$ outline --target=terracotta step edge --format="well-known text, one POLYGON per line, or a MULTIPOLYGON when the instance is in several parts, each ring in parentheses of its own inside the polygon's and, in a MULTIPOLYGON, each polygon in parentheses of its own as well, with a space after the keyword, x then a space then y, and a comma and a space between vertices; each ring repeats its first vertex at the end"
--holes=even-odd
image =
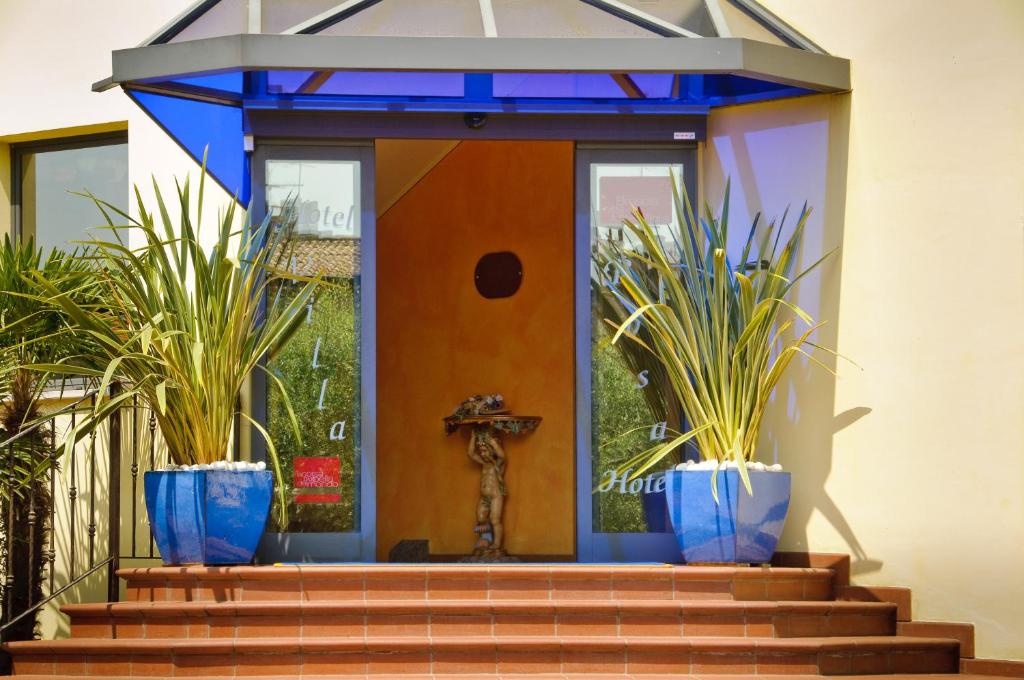
MULTIPOLYGON (((588 673, 484 673, 480 674, 378 674, 324 675, 308 676, 320 680, 499 680, 507 678, 511 680, 590 680, 596 676, 588 673)), ((754 680, 763 679, 765 675, 744 674, 712 675, 706 674, 656 674, 602 673, 597 676, 604 679, 629 680, 635 678, 647 680, 741 680, 754 680)), ((896 673, 880 676, 886 680, 987 680, 993 676, 963 675, 951 673, 934 673, 918 674, 896 673)), ((20 674, 14 677, 24 680, 95 680, 96 676, 38 675, 20 674)), ((805 674, 788 674, 775 677, 781 680, 824 680, 825 676, 805 674)), ((274 680, 299 680, 299 674, 277 674, 266 678, 274 680)), ((139 676, 105 676, 104 680, 138 680, 139 676)), ((190 676, 192 680, 223 680, 223 676, 190 676)), ((865 680, 876 676, 849 676, 854 680, 865 680)), ((151 680, 164 680, 158 677, 151 680)))
POLYGON ((150 582, 156 580, 255 580, 302 577, 317 580, 336 576, 393 577, 425 576, 430 577, 480 576, 484 574, 500 578, 517 578, 523 576, 552 576, 556 578, 587 577, 665 577, 670 574, 676 577, 692 577, 696 580, 713 580, 717 578, 784 578, 801 577, 832 578, 835 570, 818 567, 745 567, 723 566, 649 565, 555 565, 533 566, 510 565, 506 566, 414 565, 404 566, 386 565, 269 565, 263 566, 206 567, 139 567, 118 569, 118 576, 125 579, 150 582))
MULTIPOLYGON (((506 678, 510 680, 590 680, 596 676, 588 673, 485 673, 481 674, 381 674, 325 675, 309 676, 318 680, 500 680, 506 678)), ((764 675, 744 674, 714 675, 704 674, 656 674, 602 673, 597 677, 619 680, 705 680, 763 680, 764 675)), ((853 680, 866 680, 879 677, 889 680, 990 680, 993 676, 989 675, 944 673, 896 673, 879 676, 847 676, 853 680)), ((25 680, 95 680, 95 676, 19 675, 15 677, 25 680)), ((775 677, 787 680, 823 680, 827 676, 804 674, 788 674, 775 677)), ((285 675, 266 676, 275 680, 299 680, 299 675, 285 675)), ((138 676, 106 676, 103 680, 138 680, 138 676)), ((192 680, 223 680, 223 676, 190 676, 192 680)))
POLYGON ((3 647, 14 654, 159 655, 169 653, 187 655, 237 653, 270 653, 280 651, 392 651, 397 649, 492 648, 543 648, 566 647, 574 649, 609 650, 648 649, 690 649, 696 651, 726 651, 749 652, 754 650, 781 653, 806 651, 881 651, 950 649, 959 647, 958 641, 950 639, 891 636, 874 637, 790 638, 770 638, 706 637, 694 638, 571 636, 537 637, 530 636, 497 638, 468 636, 459 638, 384 637, 367 640, 360 638, 301 638, 254 639, 110 640, 75 639, 34 641, 6 643, 3 647))
POLYGON ((1024 678, 1024 660, 1007 660, 983 658, 966 659, 961 658, 961 673, 967 673, 985 677, 1024 678))
POLYGON ((933 621, 898 621, 896 630, 897 634, 921 637, 936 637, 957 639, 961 645, 961 658, 975 658, 975 628, 974 623, 933 621))
POLYGON ((897 604, 897 621, 904 622, 912 620, 912 592, 910 588, 898 586, 872 586, 849 585, 834 587, 833 597, 836 601, 889 602, 897 604))
POLYGON ((478 613, 485 614, 508 613, 558 613, 593 612, 642 615, 651 613, 714 614, 750 613, 767 615, 785 613, 825 616, 837 612, 846 613, 883 614, 896 610, 896 605, 887 602, 835 601, 640 600, 515 600, 467 599, 445 600, 418 599, 411 600, 240 601, 142 602, 127 601, 114 603, 68 604, 61 607, 62 613, 75 617, 116 617, 129 618, 195 616, 261 616, 270 614, 287 615, 338 613, 478 613))

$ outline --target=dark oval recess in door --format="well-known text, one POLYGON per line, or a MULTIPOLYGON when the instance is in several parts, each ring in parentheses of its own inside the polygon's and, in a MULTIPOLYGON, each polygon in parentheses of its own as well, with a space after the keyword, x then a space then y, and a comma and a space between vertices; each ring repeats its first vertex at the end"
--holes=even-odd
POLYGON ((511 252, 504 251, 486 254, 480 258, 475 269, 475 284, 478 291, 484 298, 493 299, 509 297, 517 292, 521 284, 523 276, 522 264, 518 256, 511 252))

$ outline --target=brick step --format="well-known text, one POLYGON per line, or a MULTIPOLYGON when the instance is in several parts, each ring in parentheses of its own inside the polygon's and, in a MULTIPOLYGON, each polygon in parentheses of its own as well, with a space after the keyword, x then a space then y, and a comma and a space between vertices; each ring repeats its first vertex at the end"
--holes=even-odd
POLYGON ((766 602, 652 600, 648 601, 535 601, 414 600, 410 601, 260 602, 129 602, 109 604, 66 605, 61 610, 70 617, 73 638, 126 639, 303 637, 351 637, 372 639, 380 637, 520 636, 591 635, 634 637, 662 636, 687 637, 725 636, 769 638, 890 635, 896 634, 895 604, 883 603, 839 602, 766 602))
POLYGON ((653 599, 762 601, 767 600, 804 601, 832 600, 834 570, 826 568, 770 567, 698 567, 663 565, 566 565, 319 565, 244 567, 163 567, 119 570, 118 574, 127 581, 127 599, 134 601, 286 601, 431 599, 598 600, 653 599))
POLYGON ((912 594, 909 588, 901 587, 837 585, 834 588, 833 596, 835 600, 846 601, 875 602, 889 602, 897 605, 897 620, 903 622, 912 620, 912 594))
POLYGON ((806 674, 955 673, 959 668, 959 643, 954 640, 895 637, 865 637, 766 639, 734 638, 682 638, 528 637, 495 639, 484 637, 440 638, 382 638, 371 641, 348 638, 217 640, 58 640, 8 643, 16 674, 101 677, 124 676, 139 677, 197 675, 240 677, 255 675, 302 676, 383 674, 601 673, 606 674, 806 674))
MULTIPOLYGON (((538 674, 498 673, 479 676, 469 676, 462 674, 433 674, 396 675, 388 674, 360 675, 321 675, 304 677, 314 677, 318 680, 392 680, 397 677, 403 680, 466 680, 471 677, 477 680, 482 678, 488 680, 601 680, 631 680, 636 677, 645 680, 702 680, 711 674, 645 674, 641 675, 617 674, 598 676, 591 674, 538 674)), ((885 680, 992 680, 991 675, 934 673, 898 673, 887 675, 885 680)), ((20 680, 81 680, 87 676, 19 675, 20 680)), ((713 675, 721 680, 757 680, 763 676, 749 674, 713 675)), ((790 680, 820 680, 823 676, 815 674, 789 674, 784 676, 790 680)), ((301 675, 274 675, 275 680, 300 680, 301 675)), ((846 676, 847 680, 863 680, 868 678, 875 680, 875 676, 857 675, 846 676)), ((188 676, 195 680, 218 680, 223 676, 188 676)), ((108 676, 108 680, 129 680, 131 676, 108 676)), ((158 676, 164 678, 170 678, 174 676, 158 676)))

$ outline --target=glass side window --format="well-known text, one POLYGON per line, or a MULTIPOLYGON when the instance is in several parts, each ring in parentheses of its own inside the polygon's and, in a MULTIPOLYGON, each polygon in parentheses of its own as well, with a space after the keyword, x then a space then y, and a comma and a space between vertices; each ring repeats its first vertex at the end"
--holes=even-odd
POLYGON ((89 236, 87 229, 104 223, 103 217, 91 201, 72 192, 88 192, 127 212, 129 200, 128 147, 126 139, 109 140, 60 146, 32 146, 17 150, 19 228, 22 238, 34 238, 37 246, 72 250, 78 246, 72 242, 87 240, 89 236))
MULTIPOLYGON (((662 471, 676 462, 668 459, 642 477, 630 481, 631 470, 617 475, 616 470, 622 463, 680 428, 680 414, 677 405, 667 402, 648 365, 651 359, 639 346, 623 338, 613 346, 611 340, 615 330, 606 320, 618 317, 613 302, 598 283, 612 274, 599 271, 595 260, 591 273, 591 397, 592 438, 593 532, 598 533, 638 533, 671 531, 664 512, 662 471)), ((622 220, 633 219, 633 207, 637 206, 666 242, 672 242, 679 228, 674 209, 672 182, 680 186, 684 180, 682 164, 654 163, 650 164, 592 163, 590 167, 590 214, 591 252, 595 254, 602 242, 630 247, 631 235, 622 220)))
MULTIPOLYGON (((278 532, 358 532, 360 524, 360 312, 360 163, 356 161, 267 160, 266 165, 266 194, 268 214, 279 216, 286 213, 295 221, 295 236, 289 267, 301 274, 324 273, 328 285, 322 286, 306 311, 305 322, 290 343, 268 362, 268 368, 287 388, 301 428, 302 442, 296 442, 279 390, 267 389, 267 425, 282 463, 282 476, 289 505, 289 526, 273 528, 278 532)), ((277 292, 279 306, 297 290, 297 284, 286 284, 277 292)))

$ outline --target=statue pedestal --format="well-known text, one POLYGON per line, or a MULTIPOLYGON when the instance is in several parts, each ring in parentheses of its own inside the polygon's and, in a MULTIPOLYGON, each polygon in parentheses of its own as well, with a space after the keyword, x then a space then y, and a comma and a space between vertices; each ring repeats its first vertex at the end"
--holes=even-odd
POLYGON ((481 467, 480 496, 477 506, 474 532, 477 537, 473 554, 459 561, 486 563, 515 562, 519 559, 508 556, 504 549, 505 535, 503 519, 506 495, 505 476, 507 461, 501 438, 503 434, 517 435, 535 430, 541 421, 540 416, 519 416, 506 412, 488 414, 448 416, 444 420, 446 433, 450 435, 462 428, 468 428, 471 434, 466 455, 481 467))

